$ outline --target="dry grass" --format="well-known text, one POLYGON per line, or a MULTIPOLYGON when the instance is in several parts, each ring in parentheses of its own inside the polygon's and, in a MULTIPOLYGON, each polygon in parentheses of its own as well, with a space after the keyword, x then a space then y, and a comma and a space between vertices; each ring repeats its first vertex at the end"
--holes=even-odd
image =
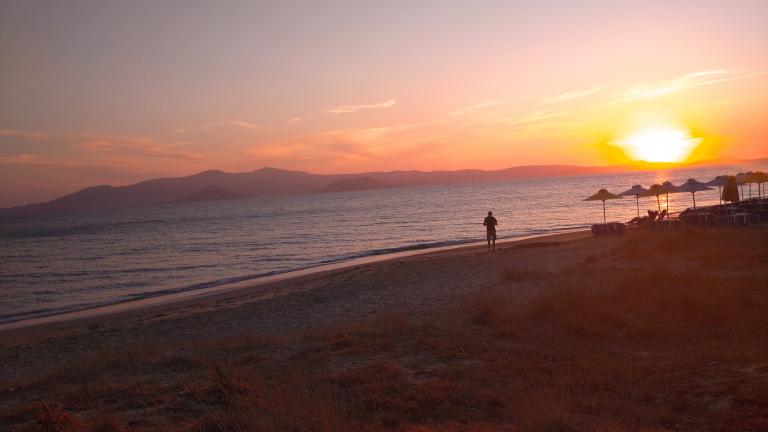
MULTIPOLYGON (((360 430, 439 431, 567 431, 768 430, 768 251, 768 233, 764 230, 714 230, 666 234, 629 233, 622 238, 588 240, 600 244, 594 254, 576 259, 570 266, 549 270, 515 267, 514 254, 500 272, 498 285, 448 308, 417 317, 388 313, 366 322, 342 323, 302 334, 268 338, 252 334, 225 337, 179 348, 148 345, 140 349, 96 353, 36 380, 0 390, 0 397, 9 401, 0 421, 8 430, 89 431, 159 430, 236 431, 356 431, 360 430), (519 296, 521 286, 536 295, 519 296)), ((521 251, 539 248, 545 259, 547 248, 566 247, 557 243, 525 247, 521 251)))

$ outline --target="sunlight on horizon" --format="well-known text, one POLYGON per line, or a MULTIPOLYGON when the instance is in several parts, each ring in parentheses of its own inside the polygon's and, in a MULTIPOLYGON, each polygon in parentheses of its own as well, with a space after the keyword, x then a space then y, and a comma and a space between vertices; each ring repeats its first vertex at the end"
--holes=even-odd
POLYGON ((617 142, 635 161, 671 163, 685 161, 702 141, 702 138, 692 138, 689 132, 675 127, 667 126, 656 126, 642 129, 617 142))

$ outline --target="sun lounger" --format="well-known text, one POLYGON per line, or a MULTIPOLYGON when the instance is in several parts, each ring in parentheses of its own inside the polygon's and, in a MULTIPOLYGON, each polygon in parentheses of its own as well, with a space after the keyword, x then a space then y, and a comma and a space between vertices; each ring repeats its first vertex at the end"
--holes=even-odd
POLYGON ((594 236, 606 235, 619 235, 624 233, 626 229, 626 224, 619 222, 610 222, 612 223, 596 224, 592 225, 591 230, 594 236))

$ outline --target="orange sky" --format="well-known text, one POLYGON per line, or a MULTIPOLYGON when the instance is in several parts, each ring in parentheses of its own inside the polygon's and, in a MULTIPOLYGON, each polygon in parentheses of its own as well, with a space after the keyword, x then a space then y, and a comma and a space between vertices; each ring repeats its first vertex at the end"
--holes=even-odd
POLYGON ((75 1, 64 11, 52 1, 4 2, 0 7, 0 98, 0 207, 44 200, 94 184, 125 184, 152 177, 185 175, 212 168, 243 172, 266 166, 326 173, 406 169, 500 168, 531 164, 601 165, 628 162, 627 141, 639 131, 661 127, 679 130, 698 145, 687 159, 722 157, 755 158, 768 156, 768 2, 758 1, 645 2, 631 7, 597 1, 491 2, 448 7, 442 2, 366 5, 356 2, 265 4, 236 1, 192 7, 186 2, 104 4, 75 1))

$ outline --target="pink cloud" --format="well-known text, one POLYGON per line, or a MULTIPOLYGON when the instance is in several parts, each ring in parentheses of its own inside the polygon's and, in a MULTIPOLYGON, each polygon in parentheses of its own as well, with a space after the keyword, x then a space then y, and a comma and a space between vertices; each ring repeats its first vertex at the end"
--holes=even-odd
POLYGON ((184 141, 166 142, 158 141, 148 138, 120 137, 108 136, 104 137, 91 138, 76 144, 76 148, 87 152, 93 154, 131 155, 136 156, 154 158, 173 158, 189 160, 195 160, 204 157, 201 153, 189 150, 186 147, 197 142, 191 141, 184 141))
POLYGON ((330 109, 325 112, 335 114, 352 113, 365 110, 378 109, 385 109, 394 107, 396 103, 396 99, 390 99, 384 102, 369 104, 341 105, 330 109))
POLYGON ((28 139, 37 140, 41 140, 50 138, 51 137, 47 134, 36 132, 25 131, 10 129, 0 129, 0 136, 14 137, 18 137, 28 139))

